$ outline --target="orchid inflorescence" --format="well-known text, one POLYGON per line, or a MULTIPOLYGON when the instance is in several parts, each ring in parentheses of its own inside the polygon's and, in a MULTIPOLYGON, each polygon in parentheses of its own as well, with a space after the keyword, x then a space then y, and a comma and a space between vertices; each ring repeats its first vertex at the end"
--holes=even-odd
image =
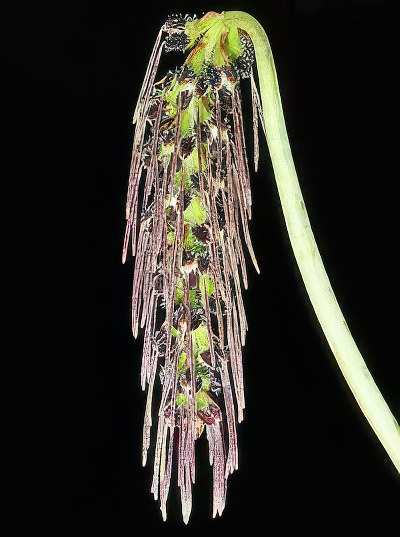
MULTIPOLYGON (((135 117, 137 125, 127 207, 128 222, 124 252, 125 257, 129 238, 136 256, 133 299, 133 331, 136 338, 140 326, 144 328, 144 343, 142 369, 142 388, 149 384, 143 439, 143 460, 145 464, 150 443, 152 396, 157 369, 161 368, 162 388, 152 490, 156 498, 160 495, 161 507, 165 519, 176 429, 178 433, 178 482, 181 489, 183 517, 187 521, 191 508, 191 491, 195 470, 195 441, 206 428, 214 476, 214 514, 221 514, 225 504, 227 475, 238 467, 238 457, 234 401, 235 396, 239 423, 243 419, 244 399, 242 353, 247 327, 241 289, 242 280, 247 288, 246 262, 242 246, 242 234, 255 266, 258 269, 249 234, 248 220, 251 216, 250 178, 246 153, 239 82, 241 77, 251 77, 254 89, 252 45, 248 35, 237 30, 226 35, 230 48, 221 40, 221 65, 206 64, 202 56, 202 49, 197 45, 183 66, 169 73, 161 80, 153 82, 163 42, 157 41, 135 117), (137 242, 135 226, 142 169, 146 173, 137 242), (235 39, 235 55, 231 52, 235 39), (227 456, 224 440, 227 436, 227 456)), ((183 19, 169 19, 163 29, 167 36, 163 43, 166 50, 179 50, 188 44, 188 37, 179 30, 183 19)), ((257 93, 254 88, 255 113, 259 110, 257 93)))
POLYGON ((143 390, 148 386, 143 435, 143 465, 147 461, 153 414, 153 391, 158 376, 162 387, 155 447, 152 493, 160 500, 162 515, 166 519, 166 506, 175 459, 184 521, 188 522, 192 505, 192 485, 195 480, 195 442, 205 431, 208 441, 210 462, 213 468, 213 516, 221 515, 225 505, 227 477, 239 466, 236 421, 242 422, 245 404, 241 350, 245 343, 247 324, 242 295, 242 285, 247 289, 247 278, 244 242, 255 268, 259 271, 250 237, 248 221, 251 217, 251 189, 243 123, 240 84, 242 78, 250 78, 254 133, 254 167, 258 168, 258 126, 260 122, 267 138, 289 234, 298 264, 316 313, 343 372, 361 407, 395 463, 397 458, 398 426, 368 372, 338 306, 321 261, 308 219, 290 152, 272 57, 265 33, 253 18, 242 12, 210 13, 199 19, 178 15, 170 16, 159 32, 140 93, 133 121, 136 125, 126 208, 127 222, 123 253, 125 263, 129 247, 136 258, 133 279, 132 327, 135 338, 144 329, 141 381, 143 390), (156 81, 157 68, 163 51, 190 51, 183 65, 156 81), (253 72, 256 58, 261 92, 260 100, 253 72), (385 421, 386 430, 381 435, 378 421, 385 421))

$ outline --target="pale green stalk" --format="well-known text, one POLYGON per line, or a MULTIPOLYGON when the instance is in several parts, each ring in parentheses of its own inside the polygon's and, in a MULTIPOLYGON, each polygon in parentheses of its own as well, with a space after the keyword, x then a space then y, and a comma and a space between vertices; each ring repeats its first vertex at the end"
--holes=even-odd
POLYGON ((286 129, 275 67, 270 45, 264 30, 254 18, 244 12, 233 11, 223 13, 221 22, 228 28, 234 25, 248 33, 254 45, 267 140, 285 220, 294 254, 310 299, 329 344, 341 370, 354 396, 374 431, 389 455, 396 468, 400 473, 400 428, 372 377, 347 325, 328 278, 310 224, 297 176, 286 129))

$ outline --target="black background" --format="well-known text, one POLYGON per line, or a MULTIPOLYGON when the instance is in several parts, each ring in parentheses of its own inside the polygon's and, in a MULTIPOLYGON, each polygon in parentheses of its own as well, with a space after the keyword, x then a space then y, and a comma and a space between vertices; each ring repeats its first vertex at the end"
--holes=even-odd
MULTIPOLYGON (((35 187, 44 203, 38 247, 47 251, 53 261, 42 268, 53 299, 48 316, 52 322, 52 361, 46 373, 61 405, 48 424, 62 432, 52 444, 56 455, 53 469, 60 487, 49 494, 64 508, 58 526, 73 521, 81 528, 111 527, 114 535, 130 535, 136 531, 208 531, 219 535, 243 523, 250 532, 256 523, 275 534, 316 530, 322 535, 334 526, 352 528, 358 523, 365 529, 378 520, 383 531, 389 529, 399 505, 399 476, 367 424, 345 384, 318 325, 301 282, 286 233, 267 149, 262 150, 260 171, 252 176, 254 218, 250 227, 262 275, 251 269, 249 290, 245 293, 249 330, 244 356, 247 406, 244 423, 239 426, 240 468, 229 480, 227 505, 222 519, 211 520, 211 477, 205 441, 199 441, 194 505, 188 529, 182 525, 177 487, 171 487, 168 522, 162 523, 158 507, 150 495, 151 467, 141 468, 141 431, 145 398, 139 383, 141 340, 134 341, 130 331, 131 260, 123 267, 120 258, 124 228, 124 206, 133 134, 131 118, 151 49, 160 26, 170 13, 245 10, 257 18, 267 31, 274 53, 289 136, 310 219, 331 281, 350 327, 372 373, 394 413, 400 415, 399 381, 397 229, 398 225, 398 133, 394 127, 397 104, 394 16, 389 2, 375 0, 279 0, 262 2, 145 3, 141 14, 134 2, 78 5, 57 3, 57 7, 17 6, 16 17, 4 31, 28 37, 29 44, 12 64, 21 105, 14 112, 17 121, 29 141, 27 153, 39 171, 35 187)), ((178 63, 179 55, 164 58, 159 74, 178 63)))

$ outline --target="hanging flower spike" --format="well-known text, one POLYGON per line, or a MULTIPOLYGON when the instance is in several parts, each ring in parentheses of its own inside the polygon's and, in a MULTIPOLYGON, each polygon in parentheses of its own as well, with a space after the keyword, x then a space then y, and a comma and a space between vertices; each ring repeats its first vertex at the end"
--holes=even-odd
POLYGON ((152 421, 152 397, 156 375, 160 373, 162 389, 157 431, 152 492, 160 501, 164 520, 171 477, 175 441, 177 445, 178 484, 181 492, 183 520, 188 522, 192 503, 192 485, 195 479, 195 442, 205 428, 209 446, 209 455, 213 470, 213 516, 222 514, 225 505, 227 476, 238 467, 236 420, 242 421, 245 404, 241 347, 245 344, 247 325, 241 290, 242 279, 247 288, 247 279, 242 241, 242 234, 257 271, 258 267, 251 243, 248 224, 251 213, 251 193, 242 117, 239 77, 250 76, 254 55, 249 37, 236 29, 221 36, 217 46, 209 50, 203 41, 196 38, 191 42, 184 30, 201 22, 174 16, 167 21, 157 39, 135 113, 136 130, 127 205, 127 226, 123 255, 125 260, 130 240, 136 258, 133 282, 132 330, 136 338, 140 328, 145 329, 141 376, 142 388, 148 387, 143 436, 143 465, 147 459, 152 421), (155 83, 155 75, 161 51, 183 50, 187 47, 192 49, 184 65, 155 83), (136 240, 136 222, 140 198, 141 202, 139 228, 136 240), (138 193, 141 177, 143 181, 143 194, 138 193))
POLYGON ((221 515, 225 505, 227 477, 238 467, 236 421, 242 421, 245 406, 241 347, 245 344, 247 325, 241 291, 241 282, 248 287, 242 237, 257 271, 257 265, 249 234, 248 221, 251 217, 251 192, 241 109, 240 78, 250 77, 253 111, 255 167, 258 163, 258 120, 266 134, 287 228, 296 259, 312 304, 337 361, 357 401, 396 467, 400 471, 400 429, 374 382, 356 346, 331 288, 311 229, 294 166, 286 131, 274 64, 267 36, 256 20, 242 12, 210 13, 199 19, 173 15, 160 30, 142 87, 133 120, 136 126, 126 209, 127 224, 123 252, 124 262, 130 245, 136 257, 133 280, 132 328, 135 337, 144 328, 144 339, 141 376, 142 389, 148 387, 143 434, 143 465, 150 445, 153 389, 158 373, 162 386, 156 438, 152 489, 155 499, 159 498, 164 521, 173 465, 176 458, 184 523, 188 522, 192 504, 192 485, 195 480, 195 443, 204 430, 208 440, 210 463, 213 467, 213 516, 221 515), (190 51, 183 65, 156 82, 157 68, 162 50, 190 51), (255 57, 258 69, 261 99, 258 94, 252 70, 255 57))

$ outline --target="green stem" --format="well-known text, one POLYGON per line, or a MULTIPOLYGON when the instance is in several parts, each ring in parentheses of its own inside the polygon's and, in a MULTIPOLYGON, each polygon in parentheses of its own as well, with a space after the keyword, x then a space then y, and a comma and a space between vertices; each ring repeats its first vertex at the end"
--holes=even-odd
POLYGON ((223 22, 228 27, 234 25, 248 33, 254 44, 263 112, 266 128, 266 135, 283 212, 294 254, 306 288, 315 312, 338 364, 358 404, 399 472, 400 472, 400 429, 395 419, 368 369, 347 325, 328 278, 311 227, 297 176, 286 129, 275 66, 270 45, 266 33, 256 19, 243 12, 233 11, 223 13, 223 22))

